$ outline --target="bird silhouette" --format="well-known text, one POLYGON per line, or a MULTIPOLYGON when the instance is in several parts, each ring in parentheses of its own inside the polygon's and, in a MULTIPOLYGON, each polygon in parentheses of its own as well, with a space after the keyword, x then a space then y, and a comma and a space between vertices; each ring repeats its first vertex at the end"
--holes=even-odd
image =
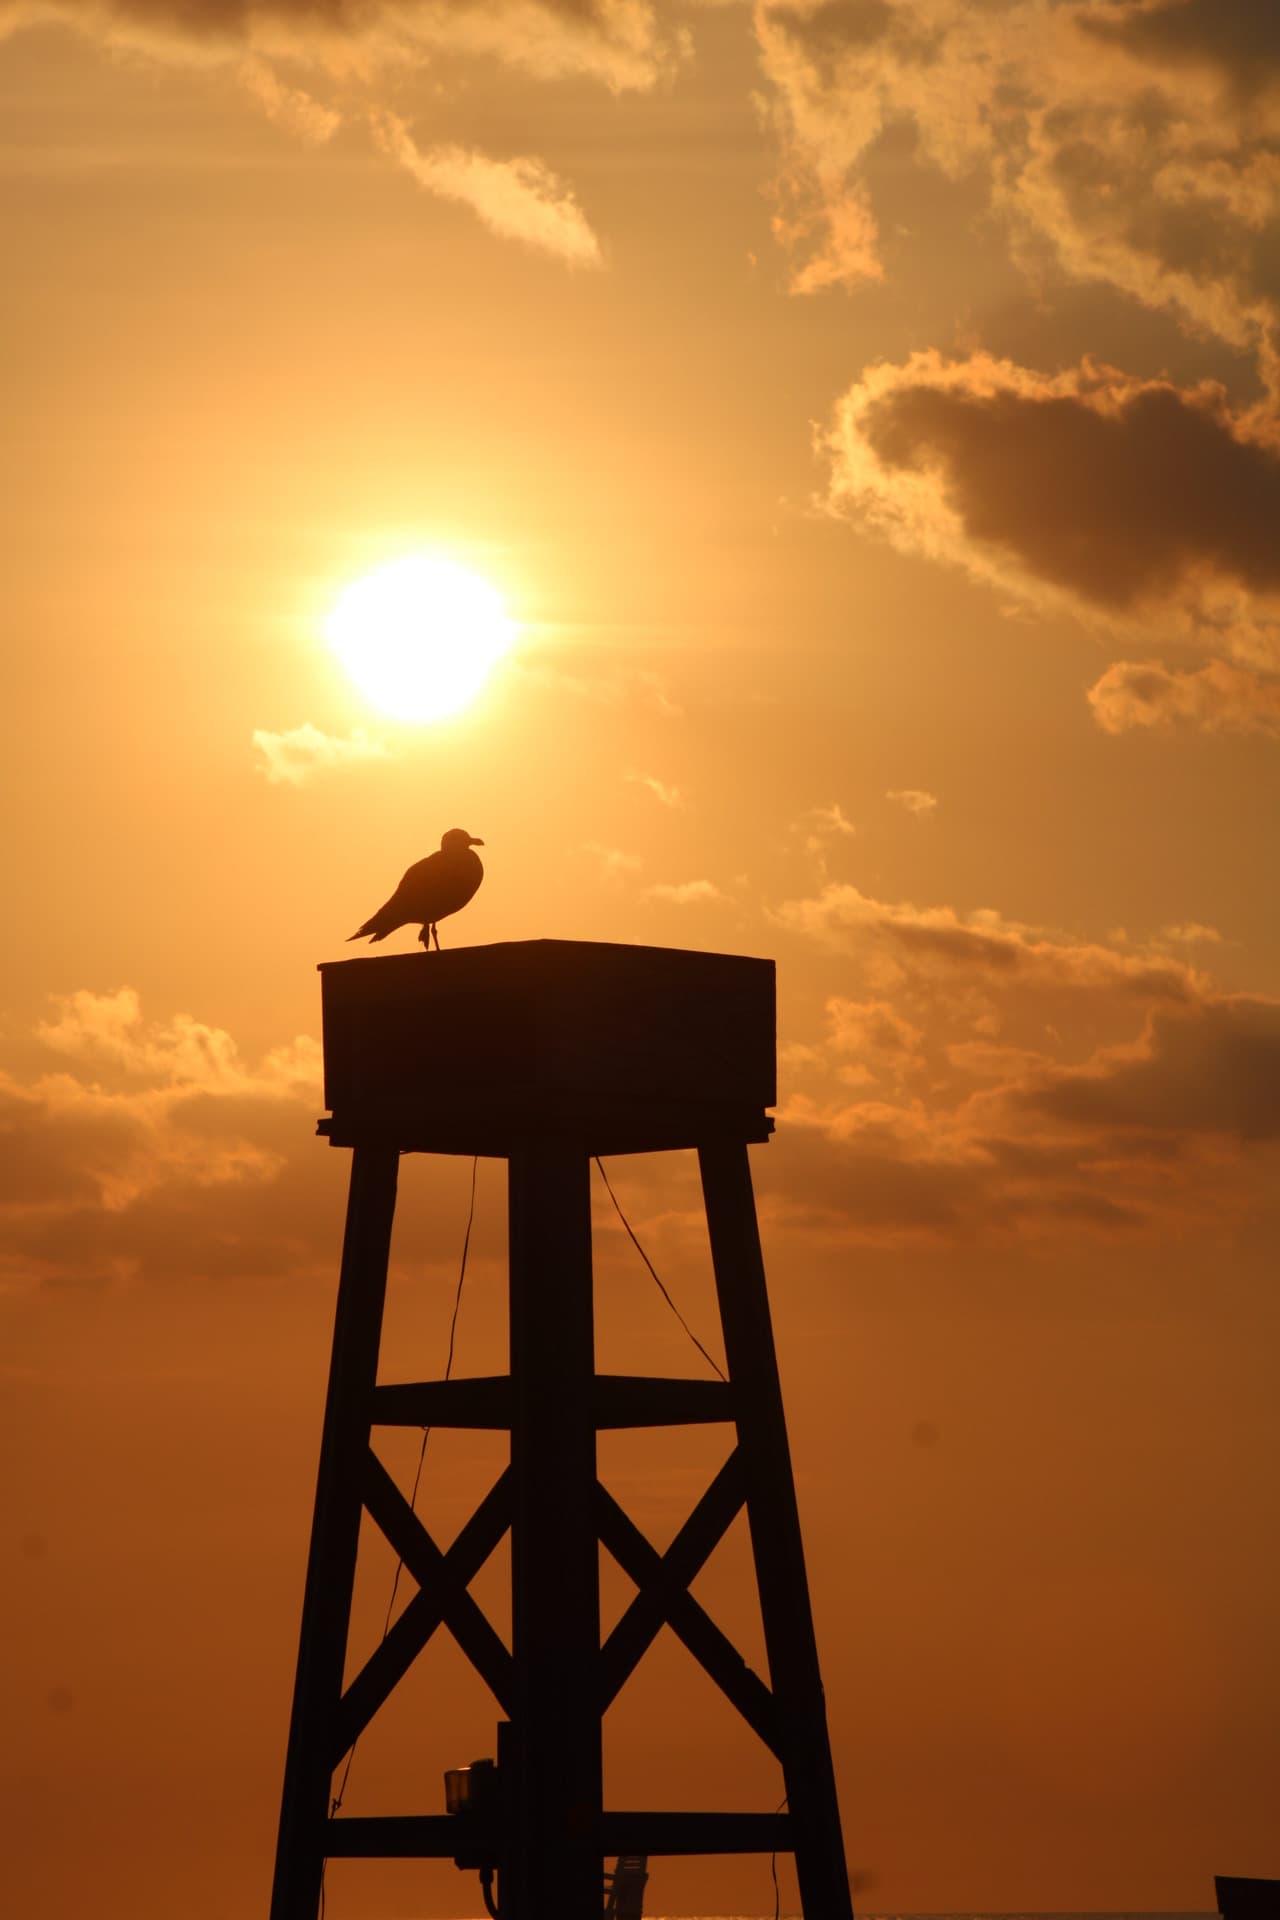
POLYGON ((440 850, 408 867, 392 896, 348 940, 369 936, 372 942, 378 942, 402 925, 421 922, 420 940, 428 950, 432 940, 439 951, 437 921, 465 907, 477 890, 483 877, 482 863, 472 849, 485 843, 458 827, 443 834, 440 850))

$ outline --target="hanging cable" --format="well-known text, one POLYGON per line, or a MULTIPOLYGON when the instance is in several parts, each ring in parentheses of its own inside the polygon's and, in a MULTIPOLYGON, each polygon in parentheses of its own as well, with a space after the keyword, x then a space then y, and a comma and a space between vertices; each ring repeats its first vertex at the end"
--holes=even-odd
MULTIPOLYGON (((475 1212, 478 1165, 477 1155, 472 1163, 468 1214, 450 1325, 444 1380, 450 1379, 454 1362, 457 1327, 475 1212)), ((359 1740, 358 1734, 347 1753, 340 1784, 330 1803, 330 1818, 334 1817, 342 1806, 359 1740)), ((411 1510, 415 1511, 427 1446, 432 1429, 424 1425, 410 1501, 411 1510)), ((403 1565, 403 1557, 398 1557, 380 1641, 385 1641, 389 1633, 403 1565)), ((322 1863, 320 1890, 319 1920, 325 1920, 325 1889, 324 1876, 327 1858, 322 1863)))
POLYGON ((668 1291, 626 1217, 614 1191, 599 1156, 593 1156, 595 1165, 600 1174, 614 1208, 623 1226, 667 1304, 692 1342, 721 1380, 727 1381, 727 1376, 703 1344, 693 1332, 668 1291))
MULTIPOLYGON (((780 1891, 777 1870, 777 1851, 776 1846, 771 1853, 770 1867, 775 1899, 774 1920, 780 1920, 780 1891)), ((774 1812, 781 1813, 788 1805, 787 1797, 785 1795, 774 1812)))

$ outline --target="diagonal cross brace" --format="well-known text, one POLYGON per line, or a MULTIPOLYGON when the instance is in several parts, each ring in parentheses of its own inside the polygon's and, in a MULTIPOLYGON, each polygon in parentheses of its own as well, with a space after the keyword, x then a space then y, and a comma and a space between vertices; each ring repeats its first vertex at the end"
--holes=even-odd
POLYGON ((468 1591, 450 1557, 443 1554, 372 1449, 366 1455, 362 1490, 364 1505, 423 1592, 437 1596, 440 1617, 506 1713, 511 1714, 514 1672, 511 1654, 468 1591))
POLYGON ((443 1578, 434 1580, 429 1588, 421 1586, 344 1694, 337 1710, 331 1765, 336 1766, 395 1688, 438 1626, 446 1621, 452 1596, 467 1587, 509 1528, 511 1504, 510 1469, 504 1471, 444 1555, 441 1564, 443 1578))
POLYGON ((741 1456, 735 1448, 664 1555, 658 1553, 602 1485, 596 1487, 599 1538, 639 1590, 601 1650, 601 1711, 606 1710, 664 1624, 671 1628, 769 1749, 780 1757, 781 1736, 775 1698, 687 1589, 745 1502, 745 1485, 741 1456))

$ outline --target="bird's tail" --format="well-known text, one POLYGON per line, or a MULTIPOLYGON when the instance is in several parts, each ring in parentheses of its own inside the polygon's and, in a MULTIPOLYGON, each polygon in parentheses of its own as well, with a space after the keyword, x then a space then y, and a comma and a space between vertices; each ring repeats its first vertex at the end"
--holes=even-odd
POLYGON ((386 937, 386 929, 377 926, 377 915, 375 917, 366 922, 352 935, 347 937, 348 942, 368 936, 372 942, 380 941, 386 937))

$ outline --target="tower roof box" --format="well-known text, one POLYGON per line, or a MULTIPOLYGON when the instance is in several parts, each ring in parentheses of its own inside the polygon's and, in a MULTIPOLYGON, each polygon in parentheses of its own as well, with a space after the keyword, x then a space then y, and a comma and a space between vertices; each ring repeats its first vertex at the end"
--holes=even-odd
POLYGON ((333 1118, 320 1126, 335 1145, 381 1140, 408 1150, 505 1154, 522 1139, 552 1131, 573 1136, 597 1153, 689 1146, 727 1132, 741 1139, 765 1139, 773 1127, 764 1110, 776 1102, 775 968, 769 960, 688 950, 556 940, 536 940, 321 964, 326 1103, 333 1118))

